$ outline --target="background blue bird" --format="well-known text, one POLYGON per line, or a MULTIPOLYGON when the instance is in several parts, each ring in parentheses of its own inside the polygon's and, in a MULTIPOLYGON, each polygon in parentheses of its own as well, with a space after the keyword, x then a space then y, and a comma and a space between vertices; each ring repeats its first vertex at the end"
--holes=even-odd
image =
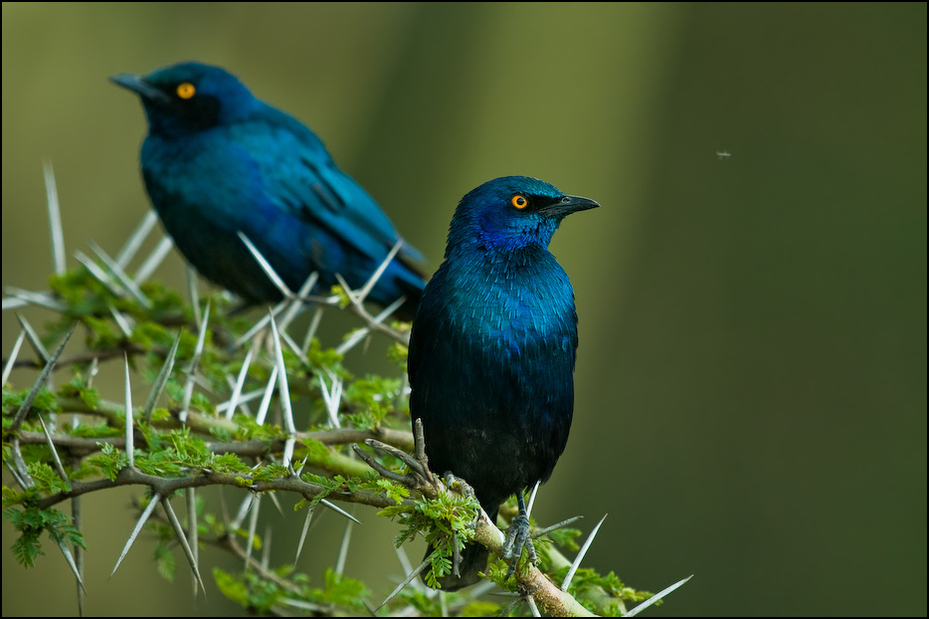
MULTIPOLYGON (((327 293, 339 273, 352 288, 361 288, 400 239, 392 224, 368 193, 337 167, 320 139, 308 128, 289 115, 255 98, 236 77, 219 67, 189 62, 162 68, 146 76, 119 74, 109 79, 141 96, 150 129, 141 149, 141 166, 147 192, 164 226, 183 255, 202 275, 251 302, 275 302, 283 298, 237 234, 243 231, 293 292, 297 291, 314 270, 320 275, 315 291, 327 293)), ((422 259, 418 251, 404 243, 367 298, 383 306, 405 296, 407 301, 394 315, 409 320, 425 285, 422 273, 412 263, 422 259)))
MULTIPOLYGON (((444 262, 427 285, 413 323, 408 362, 413 419, 422 419, 426 451, 431 469, 463 478, 472 488, 485 511, 495 520, 500 504, 516 492, 520 511, 508 538, 507 549, 518 558, 529 530, 521 491, 549 478, 566 444, 573 413, 574 393, 573 374, 578 338, 574 293, 567 275, 547 247, 564 216, 599 205, 590 199, 565 195, 552 185, 530 177, 512 176, 492 180, 467 193, 459 203, 450 226, 444 262)), ((443 589, 453 590, 479 581, 478 571, 486 569, 488 553, 482 546, 472 545, 463 551, 459 578, 451 575, 438 579, 443 589)))

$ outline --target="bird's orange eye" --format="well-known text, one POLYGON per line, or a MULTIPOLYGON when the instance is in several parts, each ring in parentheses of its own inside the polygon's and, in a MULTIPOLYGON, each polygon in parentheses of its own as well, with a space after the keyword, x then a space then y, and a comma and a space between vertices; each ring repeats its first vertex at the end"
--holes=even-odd
POLYGON ((177 86, 176 91, 177 96, 182 99, 187 100, 191 98, 195 95, 196 91, 194 85, 188 82, 186 82, 177 86))
POLYGON ((528 204, 528 200, 524 196, 520 195, 515 195, 511 200, 511 204, 518 209, 524 209, 528 204))

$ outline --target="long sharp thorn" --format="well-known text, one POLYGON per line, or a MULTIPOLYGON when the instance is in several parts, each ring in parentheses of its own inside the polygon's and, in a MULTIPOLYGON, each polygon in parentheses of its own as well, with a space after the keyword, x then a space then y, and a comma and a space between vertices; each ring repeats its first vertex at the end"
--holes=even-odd
POLYGON ((232 347, 237 349, 265 328, 269 322, 271 316, 276 316, 286 308, 286 301, 280 302, 270 311, 269 315, 266 315, 260 319, 244 334, 235 341, 232 347))
POLYGON ((90 248, 110 270, 124 289, 140 303, 144 308, 152 308, 152 303, 144 294, 132 278, 124 271, 122 267, 103 250, 99 245, 91 241, 88 245, 90 248))
POLYGON ((0 307, 3 312, 28 306, 29 302, 27 301, 9 287, 5 288, 6 293, 15 296, 3 297, 0 307))
POLYGON ((43 164, 43 170, 47 196, 47 203, 51 236, 54 269, 57 275, 63 275, 66 271, 66 259, 63 230, 56 182, 52 165, 47 159, 43 164))
POLYGON ((115 261, 123 270, 137 253, 143 242, 155 225, 158 219, 157 215, 153 210, 149 210, 140 223, 127 240, 117 255, 115 261))
MULTIPOLYGON (((74 557, 78 578, 78 587, 77 591, 79 616, 85 616, 84 609, 84 599, 86 592, 82 581, 82 577, 84 570, 84 561, 83 548, 76 545, 74 548, 74 557)), ((83 532, 83 519, 82 496, 72 497, 71 504, 72 522, 76 531, 83 532)))
POLYGON ((255 539, 255 534, 260 507, 261 499, 261 495, 255 495, 249 516, 249 525, 247 537, 247 546, 244 571, 248 571, 250 561, 255 539))
POLYGON ((384 600, 374 611, 376 613, 382 608, 394 597, 401 591, 429 564, 429 558, 427 557, 423 562, 404 579, 384 600))
POLYGON ((395 547, 395 553, 401 565, 404 574, 409 574, 413 568, 408 556, 402 546, 398 547, 395 547))
POLYGON ((270 557, 270 553, 272 538, 272 530, 270 526, 266 526, 265 534, 262 545, 262 555, 260 563, 260 567, 264 570, 267 571, 269 567, 270 557))
POLYGON ((280 328, 285 331, 290 325, 293 320, 304 308, 304 298, 310 294, 318 279, 318 271, 313 271, 298 291, 297 296, 289 305, 287 310, 281 320, 280 328))
POLYGON ((193 386, 199 359, 204 347, 205 337, 209 320, 210 308, 210 302, 208 299, 204 312, 203 319, 201 324, 197 342, 193 356, 191 360, 188 372, 188 379, 185 388, 184 398, 179 415, 180 422, 185 424, 187 416, 188 409, 192 396, 193 386))
POLYGON ((307 535, 311 528, 311 521, 316 507, 312 507, 307 510, 307 512, 297 546, 293 566, 296 567, 306 539, 307 535))
MULTIPOLYGON (((408 334, 401 335, 382 323, 388 317, 405 302, 406 297, 401 297, 389 305, 373 318, 360 303, 355 300, 349 292, 354 313, 363 319, 367 326, 356 330, 349 339, 342 343, 336 350, 342 355, 366 337, 373 329, 387 334, 401 341, 408 341, 408 334)), ((336 276, 343 285, 347 285, 337 273, 336 276)))
POLYGON ((199 325, 200 329, 199 328, 198 338, 195 349, 195 359, 199 360, 199 358, 204 348, 205 338, 210 315, 211 306, 211 302, 208 298, 204 311, 202 321, 199 325))
POLYGON ((226 412, 226 420, 232 419, 239 401, 244 383, 250 364, 251 359, 255 349, 254 345, 247 352, 241 368, 236 380, 229 402, 229 406, 226 412))
POLYGON ((153 385, 150 393, 142 411, 142 417, 146 423, 150 422, 153 411, 158 398, 162 392, 169 378, 174 365, 181 336, 180 330, 176 337, 161 369, 153 385))
POLYGON ((43 417, 38 415, 45 436, 56 466, 56 470, 62 480, 68 483, 68 477, 61 461, 53 440, 43 417))
POLYGON ((155 507, 161 500, 161 494, 155 493, 152 497, 150 502, 143 512, 140 518, 127 541, 120 555, 114 568, 109 577, 112 578, 131 547, 142 528, 147 521, 155 507))
MULTIPOLYGON (((279 393, 280 401, 282 406, 285 425, 285 428, 291 435, 296 433, 287 379, 286 367, 284 362, 281 345, 281 339, 273 316, 270 322, 273 336, 276 365, 278 369, 279 393)), ((288 466, 290 462, 286 462, 283 466, 288 466)))
POLYGON ((286 331, 281 330, 280 335, 282 340, 300 359, 305 366, 309 366, 311 365, 308 358, 292 338, 286 331))
POLYGON ((31 305, 43 307, 58 312, 63 312, 67 309, 67 305, 53 297, 48 292, 34 292, 11 286, 5 288, 6 293, 13 296, 2 299, 2 306, 3 311, 31 305))
POLYGON ((577 515, 564 520, 537 531, 531 536, 534 538, 538 538, 543 536, 552 531, 562 528, 579 520, 583 519, 583 516, 577 515))
POLYGON ((656 602, 669 594, 690 580, 693 576, 693 574, 662 590, 647 600, 643 602, 623 615, 623 617, 634 617, 642 611, 656 602))
POLYGON ((281 462, 283 466, 290 468, 291 466, 294 451, 295 447, 296 439, 292 438, 288 438, 285 442, 284 448, 282 453, 281 462))
POLYGON ((304 338, 302 349, 305 353, 308 351, 319 325, 325 308, 321 305, 318 305, 315 311, 307 330, 307 332, 304 338))
POLYGON ((268 493, 267 495, 281 516, 285 515, 282 507, 276 493, 268 493))
POLYGON ((532 509, 541 483, 537 481, 533 488, 532 492, 529 499, 526 512, 527 516, 531 515, 532 509))
POLYGON ((233 531, 238 531, 241 527, 242 522, 248 514, 252 504, 256 497, 255 494, 250 493, 246 494, 233 521, 231 522, 230 527, 233 531))
POLYGON ((58 359, 61 355, 67 343, 75 330, 77 323, 75 323, 61 341, 56 349, 51 355, 32 388, 27 395, 9 427, 10 431, 17 430, 29 411, 39 391, 46 383, 58 359))
POLYGON ((58 546, 70 568, 76 579, 82 591, 86 592, 80 572, 71 551, 63 540, 59 538, 56 541, 58 546))
POLYGON ((276 364, 273 368, 258 411, 255 420, 258 425, 263 425, 268 411, 273 393, 278 371, 276 364))
POLYGON ((75 258, 85 266, 90 274, 104 286, 109 292, 115 296, 120 297, 124 295, 125 291, 121 285, 112 278, 97 264, 88 256, 79 250, 74 253, 75 258))
POLYGON ((294 295, 280 277, 270 264, 245 234, 240 231, 236 234, 240 237, 259 264, 262 269, 272 282, 281 292, 286 299, 292 299, 294 295))
POLYGON ((163 506, 165 512, 174 530, 176 536, 195 575, 196 579, 206 596, 206 592, 200 574, 196 559, 194 556, 184 531, 168 499, 164 498, 160 501, 163 506))
POLYGON ((319 502, 356 523, 360 525, 362 523, 352 515, 326 499, 321 499, 319 502))
POLYGON ((25 331, 21 329, 20 333, 15 342, 9 358, 3 368, 1 384, 5 385, 12 371, 20 349, 25 337, 25 331))
POLYGON ((403 244, 403 240, 398 240, 394 245, 386 257, 365 284, 358 294, 359 301, 364 301, 393 259, 396 256, 403 244))
POLYGON ((352 305, 359 306, 363 306, 357 295, 356 291, 354 291, 339 273, 335 273, 335 276, 340 286, 343 290, 352 305))
MULTIPOLYGON (((257 390, 239 396, 236 402, 236 407, 245 407, 245 414, 250 414, 247 408, 247 403, 255 399, 261 398, 263 394, 263 390, 257 390)), ((225 411, 228 417, 228 412, 230 409, 230 401, 228 401, 217 405, 217 411, 225 411)))
POLYGON ((146 259, 136 272, 132 279, 138 284, 143 282, 148 279, 151 275, 159 266, 173 246, 173 240, 168 236, 164 236, 156 247, 146 259))
POLYGON ((106 303, 111 315, 122 333, 127 338, 131 337, 132 332, 132 328, 126 317, 110 303, 106 303))
POLYGON ((563 582, 561 586, 561 591, 566 591, 573 577, 597 534, 607 515, 606 513, 594 528, 589 536, 580 550, 563 582))
POLYGON ((38 356, 46 363, 48 362, 50 355, 36 332, 27 319, 17 312, 16 316, 31 345, 38 356))
POLYGON ((130 376, 128 359, 128 355, 124 351, 125 371, 125 399, 126 403, 125 420, 125 428, 126 450, 129 467, 134 467, 134 426, 131 391, 130 376))
POLYGON ((354 523, 350 521, 346 523, 346 524, 335 568, 335 574, 341 577, 343 573, 351 538, 354 523))
POLYGON ((189 263, 186 268, 186 275, 187 279, 189 300, 194 314, 194 320, 198 327, 202 325, 201 319, 200 298, 197 272, 189 263))
POLYGON ((527 603, 529 606, 534 617, 541 617, 541 614, 536 604, 534 599, 531 595, 527 595, 526 598, 527 603))
MULTIPOLYGON (((187 515, 188 531, 187 529, 188 544, 193 557, 193 565, 199 565, 198 520, 196 506, 196 488, 192 487, 185 490, 185 500, 187 511, 187 515)), ((198 591, 197 586, 199 582, 202 588, 202 583, 196 575, 193 579, 193 593, 196 599, 198 591)))

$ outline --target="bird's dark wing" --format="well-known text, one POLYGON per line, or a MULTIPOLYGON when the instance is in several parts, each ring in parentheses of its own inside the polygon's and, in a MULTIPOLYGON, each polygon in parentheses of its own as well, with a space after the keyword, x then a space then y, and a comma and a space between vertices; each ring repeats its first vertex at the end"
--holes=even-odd
MULTIPOLYGON (((370 195, 350 177, 338 168, 318 137, 303 125, 288 115, 269 106, 264 108, 260 121, 268 124, 269 131, 263 133, 262 140, 273 139, 274 147, 258 160, 267 194, 277 201, 279 207, 299 218, 325 228, 343 245, 378 261, 400 238, 390 221, 370 195)), ((417 262, 422 260, 421 254, 413 247, 405 243, 400 251, 400 258, 417 262)), ((255 144, 253 152, 261 152, 261 145, 255 144)), ((255 132, 247 132, 243 137, 247 140, 255 132)))

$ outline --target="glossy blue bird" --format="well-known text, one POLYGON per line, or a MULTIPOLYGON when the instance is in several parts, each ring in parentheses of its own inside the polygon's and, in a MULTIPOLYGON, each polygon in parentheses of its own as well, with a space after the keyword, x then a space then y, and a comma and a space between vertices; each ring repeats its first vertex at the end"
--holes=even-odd
MULTIPOLYGON (((565 447, 573 414, 574 392, 573 375, 578 339, 574 292, 568 277, 547 247, 564 216, 599 206, 594 200, 566 195, 548 183, 528 177, 512 176, 491 180, 463 196, 451 221, 443 264, 426 286, 413 323, 408 361, 412 417, 422 420, 426 451, 431 469, 463 478, 473 489, 484 510, 495 521, 500 504, 516 493, 520 512, 511 527, 504 553, 519 557, 524 546, 532 553, 522 491, 548 479, 565 447)), ((482 546, 470 545, 463 550, 459 576, 449 575, 438 580, 443 589, 454 590, 479 581, 478 571, 486 569, 488 553, 482 546)))
MULTIPOLYGON (((314 270, 320 275, 315 291, 327 293, 339 273, 353 289, 361 288, 400 239, 391 222, 368 193, 336 165, 320 139, 297 119, 255 98, 236 77, 221 68, 188 61, 157 70, 146 76, 119 74, 109 79, 139 95, 150 127, 141 149, 141 167, 147 192, 163 224, 182 254, 203 276, 250 302, 275 302, 283 298, 237 234, 244 233, 293 292, 298 290, 314 270)), ((426 282, 414 263, 422 259, 418 251, 404 243, 367 298, 385 307, 402 296, 408 299, 395 316, 410 319, 426 282)))

